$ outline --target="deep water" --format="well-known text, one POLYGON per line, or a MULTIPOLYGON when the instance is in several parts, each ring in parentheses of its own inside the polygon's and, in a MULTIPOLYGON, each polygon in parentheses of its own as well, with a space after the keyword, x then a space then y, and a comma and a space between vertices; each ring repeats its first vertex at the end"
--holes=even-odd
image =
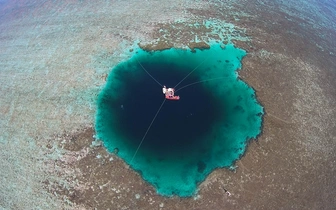
POLYGON ((159 194, 168 196, 175 195, 183 197, 192 195, 196 192, 198 184, 215 168, 232 166, 244 153, 249 140, 256 137, 261 131, 263 109, 256 99, 254 90, 237 77, 237 71, 241 66, 241 61, 246 52, 231 45, 223 46, 214 43, 209 50, 197 50, 193 52, 186 50, 176 49, 154 52, 148 52, 138 49, 130 59, 115 66, 109 75, 106 85, 99 96, 96 120, 96 127, 97 137, 102 140, 109 151, 114 152, 133 168, 140 173, 142 177, 156 188, 159 194), (165 101, 161 86, 174 87, 191 72, 192 72, 183 82, 176 87, 176 95, 181 96, 179 101, 165 101), (149 130, 141 146, 133 160, 133 156, 158 110, 163 102, 163 106, 149 130), (154 81, 144 70, 145 68, 158 82, 154 81))

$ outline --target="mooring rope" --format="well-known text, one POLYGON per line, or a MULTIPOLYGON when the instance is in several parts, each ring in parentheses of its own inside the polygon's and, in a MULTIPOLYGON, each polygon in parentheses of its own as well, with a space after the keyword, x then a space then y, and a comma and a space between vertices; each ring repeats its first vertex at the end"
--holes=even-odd
POLYGON ((152 121, 147 129, 147 130, 144 135, 134 154, 130 162, 131 164, 136 155, 144 140, 147 134, 156 118, 161 109, 164 104, 166 100, 166 98, 165 98, 162 103, 160 107, 156 113, 153 119, 152 120, 152 121))
POLYGON ((143 66, 138 60, 136 57, 136 59, 137 61, 142 68, 155 82, 161 86, 159 87, 163 87, 163 85, 154 78, 143 66))
POLYGON ((189 76, 197 69, 199 68, 197 67, 199 67, 211 56, 209 56, 205 59, 197 66, 187 75, 177 84, 176 84, 174 88, 175 88, 181 83, 189 76))
POLYGON ((217 77, 219 78, 214 78, 200 81, 191 83, 184 86, 183 86, 175 91, 176 92, 178 92, 180 90, 190 86, 193 85, 208 81, 214 80, 228 78, 226 77, 217 77))

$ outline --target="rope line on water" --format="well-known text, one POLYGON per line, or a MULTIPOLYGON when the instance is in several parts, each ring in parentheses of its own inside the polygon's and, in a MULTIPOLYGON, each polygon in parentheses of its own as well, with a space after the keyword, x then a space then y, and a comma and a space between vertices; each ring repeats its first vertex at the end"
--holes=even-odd
POLYGON ((166 100, 166 98, 165 98, 162 103, 160 107, 156 113, 152 121, 147 129, 147 130, 144 135, 134 154, 130 162, 131 164, 133 161, 133 160, 135 157, 145 138, 152 125, 161 109, 164 104, 166 100))
POLYGON ((154 78, 143 66, 138 60, 136 57, 136 59, 137 61, 144 71, 158 84, 162 87, 163 85, 154 78))
POLYGON ((224 79, 228 77, 217 77, 219 78, 214 78, 200 81, 191 83, 184 86, 183 86, 175 91, 176 92, 178 92, 180 90, 190 86, 193 85, 208 81, 220 79, 224 79))
POLYGON ((209 56, 205 59, 195 68, 188 74, 177 84, 176 84, 174 88, 175 88, 181 83, 191 74, 197 69, 199 68, 197 67, 200 67, 209 57, 209 56))

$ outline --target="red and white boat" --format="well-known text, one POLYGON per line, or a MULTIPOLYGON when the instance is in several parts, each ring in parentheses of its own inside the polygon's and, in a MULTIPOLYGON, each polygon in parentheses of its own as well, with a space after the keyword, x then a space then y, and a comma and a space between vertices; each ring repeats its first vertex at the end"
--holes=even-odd
POLYGON ((163 86, 162 90, 163 92, 164 95, 165 93, 165 98, 169 100, 179 100, 180 98, 179 96, 175 96, 174 94, 175 90, 174 88, 166 88, 166 86, 163 86))

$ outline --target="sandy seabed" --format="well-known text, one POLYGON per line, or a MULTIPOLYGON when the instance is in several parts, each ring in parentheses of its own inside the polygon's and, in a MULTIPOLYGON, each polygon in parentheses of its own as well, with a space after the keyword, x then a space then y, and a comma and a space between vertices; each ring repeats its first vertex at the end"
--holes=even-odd
POLYGON ((0 208, 7 209, 213 209, 333 209, 336 204, 335 200, 336 140, 336 26, 336 6, 328 1, 299 1, 289 4, 258 0, 244 1, 129 1, 8 1, 0 0, 0 181, 0 208), (249 52, 243 60, 243 68, 238 75, 256 90, 258 99, 265 108, 263 131, 257 140, 251 142, 244 157, 236 163, 236 170, 217 169, 200 185, 197 194, 191 198, 168 198, 157 195, 154 188, 146 183, 119 158, 106 152, 99 142, 94 142, 94 122, 97 95, 103 87, 107 75, 112 67, 129 55, 124 50, 139 40, 145 49, 196 46, 195 42, 207 41, 211 39, 226 43, 230 41, 249 52), (217 24, 209 28, 203 26, 208 19, 217 24))

